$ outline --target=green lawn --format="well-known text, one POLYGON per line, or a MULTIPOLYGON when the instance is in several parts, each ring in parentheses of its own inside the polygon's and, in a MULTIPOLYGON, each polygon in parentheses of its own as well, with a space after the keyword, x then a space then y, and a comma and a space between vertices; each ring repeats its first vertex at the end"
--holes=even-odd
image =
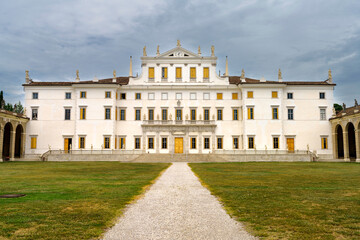
POLYGON ((0 199, 0 240, 7 239, 93 239, 99 237, 105 229, 111 226, 122 212, 124 206, 141 193, 147 185, 151 184, 161 171, 167 168, 170 164, 145 164, 110 162, 64 162, 60 163, 50 162, 33 162, 29 163, 13 162, 0 163, 0 195, 14 193, 25 193, 26 197, 11 199, 0 199))
POLYGON ((352 163, 192 163, 191 167, 213 194, 219 197, 230 214, 240 221, 244 223, 248 231, 255 235, 265 239, 360 239, 360 164, 352 163))

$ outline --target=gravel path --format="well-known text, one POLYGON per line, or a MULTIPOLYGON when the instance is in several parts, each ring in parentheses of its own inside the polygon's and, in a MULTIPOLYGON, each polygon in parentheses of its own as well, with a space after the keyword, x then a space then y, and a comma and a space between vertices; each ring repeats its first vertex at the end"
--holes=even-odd
POLYGON ((193 239, 199 240, 222 239, 256 239, 247 233, 238 222, 234 220, 227 214, 218 201, 207 189, 202 186, 198 179, 191 170, 187 163, 177 162, 172 164, 145 194, 145 196, 127 208, 123 216, 119 219, 118 223, 107 232, 104 237, 105 240, 116 239, 136 240, 137 239, 184 239, 188 240, 193 239))

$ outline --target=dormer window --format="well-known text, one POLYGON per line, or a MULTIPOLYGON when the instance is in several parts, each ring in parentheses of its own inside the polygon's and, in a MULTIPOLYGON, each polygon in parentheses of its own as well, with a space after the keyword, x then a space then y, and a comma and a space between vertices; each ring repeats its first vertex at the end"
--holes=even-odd
POLYGON ((149 80, 154 80, 155 71, 154 67, 149 67, 148 72, 148 76, 149 80))

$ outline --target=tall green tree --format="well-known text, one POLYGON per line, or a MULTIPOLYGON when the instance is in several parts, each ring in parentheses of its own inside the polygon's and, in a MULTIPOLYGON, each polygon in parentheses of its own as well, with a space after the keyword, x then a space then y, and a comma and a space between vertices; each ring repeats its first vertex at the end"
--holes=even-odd
POLYGON ((24 110, 24 109, 20 101, 18 103, 14 105, 14 112, 18 113, 23 114, 24 110))
POLYGON ((0 109, 3 109, 5 105, 5 101, 3 95, 3 91, 0 91, 0 109))
POLYGON ((337 113, 343 110, 343 107, 340 105, 336 103, 334 103, 334 107, 336 112, 337 113))
POLYGON ((14 110, 13 105, 11 103, 7 103, 4 107, 5 110, 13 112, 14 110))

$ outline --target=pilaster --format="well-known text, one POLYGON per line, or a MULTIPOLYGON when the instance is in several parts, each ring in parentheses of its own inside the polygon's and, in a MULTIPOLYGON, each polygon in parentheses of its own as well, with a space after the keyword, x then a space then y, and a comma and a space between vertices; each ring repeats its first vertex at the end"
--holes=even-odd
POLYGON ((159 134, 160 134, 158 130, 156 133, 155 147, 156 145, 156 153, 159 153, 160 151, 160 138, 159 134))
POLYGON ((336 159, 338 158, 338 138, 337 133, 333 133, 332 135, 332 139, 333 153, 333 158, 336 159))
POLYGON ((4 131, 2 126, 0 129, 0 162, 4 161, 3 160, 2 158, 3 154, 3 141, 4 135, 3 137, 4 131))
POLYGON ((14 160, 15 146, 16 131, 12 130, 14 131, 11 131, 10 136, 10 160, 12 161, 14 160))
POLYGON ((355 135, 356 151, 356 162, 360 162, 360 129, 356 129, 355 131, 355 135))
POLYGON ((347 131, 343 131, 343 141, 344 147, 343 145, 344 149, 344 161, 350 161, 349 152, 349 146, 348 137, 348 133, 347 131))
POLYGON ((203 135, 202 137, 202 132, 199 132, 198 148, 198 153, 201 154, 202 152, 203 146, 202 145, 202 141, 203 135))
POLYGON ((25 149, 26 135, 25 128, 24 131, 21 135, 21 139, 20 154, 20 158, 24 158, 25 154, 25 149))

